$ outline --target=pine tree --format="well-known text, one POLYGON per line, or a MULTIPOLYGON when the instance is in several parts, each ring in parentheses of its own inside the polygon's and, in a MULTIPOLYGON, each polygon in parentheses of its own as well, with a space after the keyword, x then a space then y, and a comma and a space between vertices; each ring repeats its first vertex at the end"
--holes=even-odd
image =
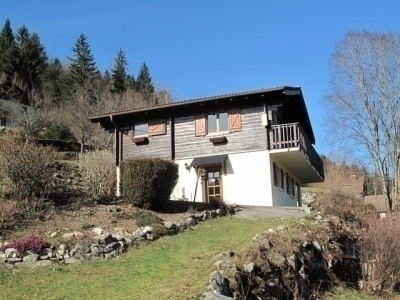
POLYGON ((115 92, 120 93, 120 94, 125 92, 127 87, 127 67, 128 63, 124 53, 121 48, 118 52, 114 62, 114 66, 112 70, 111 69, 113 82, 114 90, 115 92))
POLYGON ((134 76, 135 75, 127 75, 127 85, 129 88, 136 89, 136 82, 134 76))
POLYGON ((35 33, 30 34, 28 29, 23 25, 17 32, 15 39, 16 43, 16 50, 13 62, 14 71, 17 75, 21 88, 26 92, 30 93, 36 87, 40 87, 40 77, 45 71, 47 60, 47 55, 44 46, 41 44, 39 36, 35 33))
POLYGON ((2 78, 4 75, 5 81, 9 81, 14 73, 14 70, 12 62, 15 55, 15 39, 10 23, 9 19, 7 19, 3 28, 0 34, 0 83, 2 78))
POLYGON ((72 50, 74 53, 74 58, 68 58, 71 62, 69 69, 69 85, 76 86, 80 87, 84 89, 88 89, 93 82, 99 75, 94 57, 91 53, 90 47, 84 34, 81 34, 78 38, 76 43, 72 50))
POLYGON ((151 100, 151 96, 154 92, 155 91, 154 86, 152 82, 152 78, 150 75, 149 69, 145 63, 143 63, 143 64, 139 71, 136 81, 136 87, 139 92, 141 92, 145 100, 146 101, 150 104, 152 104, 150 100, 151 100))

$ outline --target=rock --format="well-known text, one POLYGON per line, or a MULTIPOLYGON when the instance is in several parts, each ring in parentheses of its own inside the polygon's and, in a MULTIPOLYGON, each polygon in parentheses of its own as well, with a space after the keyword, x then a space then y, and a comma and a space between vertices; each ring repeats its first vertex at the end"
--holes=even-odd
POLYGON ((114 250, 109 253, 105 253, 104 256, 105 259, 109 259, 117 257, 117 251, 114 250))
POLYGON ((189 217, 185 219, 186 223, 191 226, 195 226, 197 223, 195 219, 196 218, 190 217, 189 217))
POLYGON ((32 254, 28 255, 24 257, 23 258, 23 262, 30 263, 37 261, 39 257, 39 255, 35 254, 32 254))
POLYGON ((68 257, 70 258, 67 258, 64 260, 65 264, 71 264, 79 262, 80 261, 72 257, 68 257))
POLYGON ((164 224, 165 228, 169 230, 177 228, 176 227, 176 226, 173 222, 169 221, 168 221, 164 222, 164 224))
POLYGON ((270 228, 266 231, 269 233, 273 234, 277 233, 277 230, 273 229, 274 228, 270 228))
POLYGON ((245 271, 249 273, 254 273, 255 271, 255 264, 253 263, 248 263, 250 264, 243 265, 244 272, 245 271))
POLYGON ((19 254, 19 253, 17 249, 13 248, 9 248, 5 249, 5 252, 4 252, 7 258, 14 258, 20 255, 19 254))
POLYGON ((149 226, 145 226, 143 229, 143 231, 145 234, 150 233, 154 232, 153 231, 153 227, 149 226))
POLYGON ((64 244, 60 244, 59 246, 59 250, 63 251, 67 251, 68 249, 68 245, 64 244))
POLYGON ((270 239, 264 238, 262 238, 260 242, 259 247, 262 250, 269 250, 271 248, 271 244, 269 240, 270 239))
POLYGON ((154 235, 151 233, 146 233, 146 239, 149 240, 153 240, 154 239, 154 235))
POLYGON ((113 242, 117 242, 118 240, 114 237, 108 233, 100 235, 94 237, 94 239, 100 243, 107 244, 109 244, 113 242))
POLYGON ((104 234, 105 231, 101 228, 96 228, 98 227, 94 228, 93 227, 92 232, 93 232, 98 235, 100 235, 104 234))
POLYGON ((225 216, 226 214, 226 213, 225 209, 221 208, 220 208, 216 210, 217 215, 220 216, 225 216))
POLYGON ((306 193, 302 193, 302 204, 308 205, 316 201, 316 194, 312 193, 304 192, 306 193))
POLYGON ((53 238, 57 236, 59 234, 57 233, 59 232, 55 231, 51 233, 50 236, 51 237, 53 238))
POLYGON ((143 237, 144 235, 145 237, 145 233, 142 228, 138 228, 132 235, 133 238, 135 239, 139 239, 143 237))
POLYGON ((213 218, 217 217, 218 215, 218 214, 215 210, 211 210, 210 213, 210 217, 213 218))
POLYGON ((5 260, 9 263, 14 263, 21 262, 22 260, 22 258, 16 257, 10 257, 5 260))
POLYGON ((219 271, 215 271, 210 274, 209 281, 211 290, 216 293, 225 296, 229 296, 229 288, 227 283, 225 279, 221 274, 219 271))
POLYGON ((121 212, 121 208, 114 206, 113 206, 109 208, 109 211, 112 212, 121 212))
POLYGON ((313 245, 315 249, 320 250, 318 251, 322 252, 322 248, 318 242, 319 241, 314 240, 312 243, 312 245, 313 245))
POLYGON ((226 296, 225 296, 212 292, 206 292, 202 294, 204 296, 203 300, 231 300, 234 298, 226 296))

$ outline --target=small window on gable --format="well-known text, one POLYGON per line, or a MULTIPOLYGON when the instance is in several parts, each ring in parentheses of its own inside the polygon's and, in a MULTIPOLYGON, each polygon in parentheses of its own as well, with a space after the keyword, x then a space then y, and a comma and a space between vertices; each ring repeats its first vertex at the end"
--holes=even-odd
POLYGON ((139 124, 135 124, 134 127, 133 136, 147 136, 148 134, 148 130, 149 128, 148 123, 141 123, 139 124))

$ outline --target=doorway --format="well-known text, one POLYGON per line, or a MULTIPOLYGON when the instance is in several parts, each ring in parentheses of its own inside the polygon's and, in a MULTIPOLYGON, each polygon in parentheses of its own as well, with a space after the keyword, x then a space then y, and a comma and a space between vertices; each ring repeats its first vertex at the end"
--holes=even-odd
POLYGON ((205 194, 204 192, 205 197, 204 198, 205 202, 209 203, 214 201, 218 201, 222 199, 222 185, 221 170, 220 166, 212 168, 207 168, 206 170, 205 187, 204 186, 205 194))

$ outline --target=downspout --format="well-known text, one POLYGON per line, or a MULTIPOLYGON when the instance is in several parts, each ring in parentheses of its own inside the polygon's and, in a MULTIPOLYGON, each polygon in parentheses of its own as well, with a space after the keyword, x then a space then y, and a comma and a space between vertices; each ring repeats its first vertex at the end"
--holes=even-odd
POLYGON ((110 115, 110 120, 114 126, 115 128, 115 150, 116 156, 115 154, 116 162, 116 196, 119 197, 121 196, 120 181, 121 183, 120 163, 122 159, 121 155, 122 151, 122 141, 120 131, 118 127, 114 121, 112 115, 110 115))

